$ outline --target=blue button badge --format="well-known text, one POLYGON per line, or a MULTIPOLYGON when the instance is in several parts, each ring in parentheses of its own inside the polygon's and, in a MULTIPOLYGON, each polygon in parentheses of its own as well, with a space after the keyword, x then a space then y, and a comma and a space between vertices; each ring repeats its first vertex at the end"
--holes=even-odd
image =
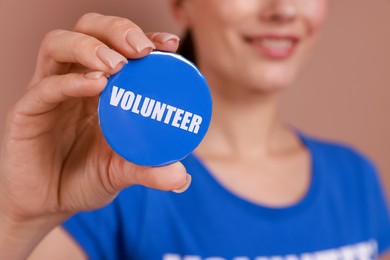
POLYGON ((211 95, 205 79, 198 69, 190 62, 181 56, 176 54, 155 51, 141 59, 131 60, 123 67, 121 71, 110 78, 106 87, 100 97, 98 109, 99 123, 105 138, 114 151, 127 160, 136 164, 146 166, 160 166, 169 164, 183 159, 197 147, 205 135, 210 123, 212 110, 212 104, 211 95))

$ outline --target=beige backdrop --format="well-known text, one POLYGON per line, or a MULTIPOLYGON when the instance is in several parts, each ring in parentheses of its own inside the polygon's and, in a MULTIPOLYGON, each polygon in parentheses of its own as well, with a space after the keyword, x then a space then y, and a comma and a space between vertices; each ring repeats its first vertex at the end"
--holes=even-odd
MULTIPOLYGON (((341 140, 358 148, 374 160, 381 171, 389 196, 390 192, 390 123, 389 113, 390 109, 390 0, 331 0, 330 16, 318 48, 293 89, 286 93, 284 112, 289 122, 314 135, 335 140, 341 140)), ((70 29, 81 14, 92 11, 128 17, 137 22, 147 31, 157 31, 162 30, 179 33, 165 5, 166 0, 69 0, 65 1, 47 0, 21 1, 0 0, 0 26, 1 30, 0 71, 2 80, 0 90, 0 111, 1 133, 6 111, 17 98, 32 73, 40 40, 48 30, 58 28, 70 29)))

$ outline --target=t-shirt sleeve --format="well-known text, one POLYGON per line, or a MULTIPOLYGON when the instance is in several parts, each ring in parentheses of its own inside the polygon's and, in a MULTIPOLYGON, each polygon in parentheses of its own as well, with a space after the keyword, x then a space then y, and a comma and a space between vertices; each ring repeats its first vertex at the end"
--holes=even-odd
POLYGON ((373 218, 372 223, 374 227, 378 244, 378 251, 379 255, 383 254, 386 251, 390 250, 390 221, 389 206, 378 172, 372 163, 368 163, 368 168, 370 173, 370 178, 368 181, 370 192, 368 192, 374 196, 370 197, 369 205, 371 205, 372 214, 371 215, 373 218))
POLYGON ((93 211, 79 213, 63 223, 63 227, 75 240, 81 247, 87 255, 89 259, 120 259, 119 254, 120 252, 119 247, 120 245, 118 227, 117 207, 114 202, 101 209, 93 211))

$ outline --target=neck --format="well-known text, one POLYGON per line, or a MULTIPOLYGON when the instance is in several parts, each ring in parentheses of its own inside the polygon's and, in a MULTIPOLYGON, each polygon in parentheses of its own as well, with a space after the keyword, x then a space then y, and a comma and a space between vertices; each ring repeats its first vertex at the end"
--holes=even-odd
POLYGON ((228 157, 257 158, 263 155, 276 152, 285 149, 286 144, 291 144, 291 135, 283 125, 280 119, 279 112, 279 100, 280 98, 278 93, 262 93, 257 90, 244 90, 237 86, 220 85, 216 87, 209 81, 213 98, 213 115, 209 130, 205 138, 196 151, 203 157, 228 157))

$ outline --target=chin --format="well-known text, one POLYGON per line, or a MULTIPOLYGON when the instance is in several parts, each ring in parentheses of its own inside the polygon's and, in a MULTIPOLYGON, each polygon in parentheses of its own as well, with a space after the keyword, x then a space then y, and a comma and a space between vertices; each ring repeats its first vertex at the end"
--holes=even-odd
POLYGON ((250 88, 253 88, 258 91, 263 93, 268 92, 272 93, 273 92, 283 91, 288 89, 291 86, 295 79, 295 75, 291 75, 291 72, 281 72, 279 71, 278 73, 272 72, 274 73, 262 73, 256 77, 253 81, 252 87, 250 88))

